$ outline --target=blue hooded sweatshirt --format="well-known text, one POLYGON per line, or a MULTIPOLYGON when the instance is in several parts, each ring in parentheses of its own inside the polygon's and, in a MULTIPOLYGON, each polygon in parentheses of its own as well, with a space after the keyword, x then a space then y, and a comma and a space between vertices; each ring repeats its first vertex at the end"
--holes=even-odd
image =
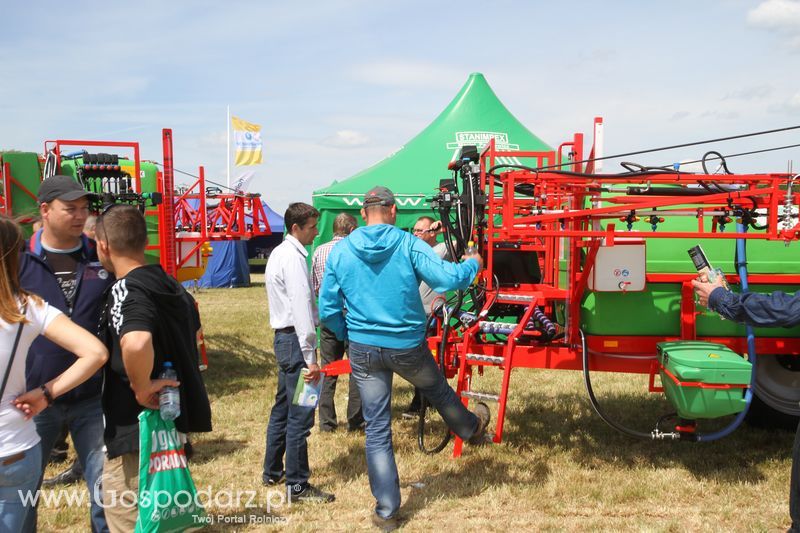
POLYGON ((459 264, 443 261, 426 242, 387 223, 358 228, 334 246, 327 260, 319 297, 319 313, 321 322, 341 340, 347 339, 363 344, 395 349, 413 348, 424 342, 426 315, 419 294, 419 284, 423 280, 436 292, 467 288, 477 274, 478 262, 472 259, 459 264))

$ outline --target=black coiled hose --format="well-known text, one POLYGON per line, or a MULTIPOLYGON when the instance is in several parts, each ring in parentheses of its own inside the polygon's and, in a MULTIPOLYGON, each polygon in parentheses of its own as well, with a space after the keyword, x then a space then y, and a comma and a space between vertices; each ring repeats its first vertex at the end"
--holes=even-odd
POLYGON ((553 338, 556 334, 557 329, 555 325, 541 310, 538 306, 535 306, 533 312, 533 317, 534 321, 538 322, 540 326, 541 330, 547 338, 543 340, 549 340, 553 338))

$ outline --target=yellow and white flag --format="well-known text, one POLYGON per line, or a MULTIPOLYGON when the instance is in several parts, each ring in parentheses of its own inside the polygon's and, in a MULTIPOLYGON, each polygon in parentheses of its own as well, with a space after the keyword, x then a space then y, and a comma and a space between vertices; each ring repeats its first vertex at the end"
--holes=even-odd
POLYGON ((261 126, 256 124, 250 123, 231 115, 236 150, 235 155, 235 165, 240 166, 262 164, 262 143, 260 135, 261 126))

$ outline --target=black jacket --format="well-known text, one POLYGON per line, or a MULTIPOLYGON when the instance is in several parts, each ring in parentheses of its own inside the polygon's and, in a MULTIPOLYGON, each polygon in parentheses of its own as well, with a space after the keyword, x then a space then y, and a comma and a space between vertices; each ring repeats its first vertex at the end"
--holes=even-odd
MULTIPOLYGON (((53 307, 57 308, 66 314, 77 324, 91 332, 96 333, 104 299, 104 292, 114 282, 114 278, 101 265, 98 260, 94 242, 84 236, 82 240, 81 259, 78 265, 76 293, 73 308, 70 313, 66 299, 51 268, 43 259, 40 229, 26 244, 26 248, 20 256, 20 280, 22 288, 40 296, 53 307)), ((58 376, 76 361, 77 357, 40 335, 31 345, 26 365, 27 389, 34 389, 58 376)), ((102 377, 99 371, 93 377, 57 399, 56 402, 69 404, 99 395, 101 390, 102 377)))
POLYGON ((107 304, 104 313, 104 338, 111 354, 104 368, 103 409, 106 420, 105 440, 108 454, 111 458, 138 450, 138 415, 143 409, 136 400, 123 365, 119 340, 124 334, 133 331, 147 331, 151 333, 154 350, 154 364, 151 378, 158 378, 165 361, 171 361, 178 375, 181 406, 181 413, 174 423, 180 432, 211 432, 211 410, 206 390, 199 369, 199 357, 196 340, 200 322, 194 299, 175 279, 167 275, 159 265, 147 265, 135 269, 107 290, 107 304))

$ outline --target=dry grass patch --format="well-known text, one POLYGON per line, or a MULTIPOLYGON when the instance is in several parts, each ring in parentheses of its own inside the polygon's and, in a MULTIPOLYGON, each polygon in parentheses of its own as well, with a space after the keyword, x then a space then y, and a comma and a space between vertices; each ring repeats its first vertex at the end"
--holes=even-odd
MULTIPOLYGON (((427 456, 416 450, 416 424, 398 417, 411 398, 412 388, 400 378, 396 378, 393 431, 403 499, 404 531, 487 530, 636 530, 657 531, 784 530, 788 525, 788 490, 792 434, 743 427, 725 440, 707 444, 638 442, 614 432, 595 415, 587 401, 579 372, 519 370, 512 377, 512 397, 508 409, 504 444, 466 449, 462 459, 450 459, 451 446, 439 455, 427 456)), ((276 374, 263 283, 249 288, 208 290, 198 293, 209 351, 210 369, 205 375, 214 413, 214 433, 195 436, 196 458, 190 465, 198 488, 212 487, 213 491, 255 491, 258 501, 265 502, 270 492, 260 483, 266 425, 276 386, 276 374)), ((366 474, 363 434, 348 433, 344 428, 347 377, 341 377, 337 394, 340 431, 321 435, 315 428, 308 442, 313 482, 337 495, 335 504, 282 507, 276 514, 289 520, 286 525, 216 525, 208 531, 339 530, 369 529, 373 502, 366 474)), ((644 378, 637 375, 596 375, 594 388, 607 411, 624 423, 645 430, 670 407, 661 396, 647 394, 644 378)), ((84 531, 88 515, 87 509, 44 509, 41 514, 43 530, 84 531)), ((475 385, 476 390, 495 390, 499 384, 499 372, 488 371, 475 385)), ((236 517, 246 509, 210 506, 209 513, 236 517)))

